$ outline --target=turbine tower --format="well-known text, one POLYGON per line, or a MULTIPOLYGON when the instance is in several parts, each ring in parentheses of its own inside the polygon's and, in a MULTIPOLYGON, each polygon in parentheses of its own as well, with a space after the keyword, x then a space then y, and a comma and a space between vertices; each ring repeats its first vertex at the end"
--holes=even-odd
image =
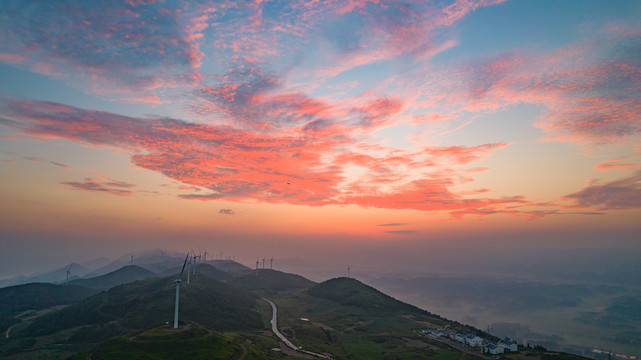
POLYGON ((174 329, 178 329, 178 321, 179 301, 179 293, 180 285, 182 285, 182 280, 181 282, 182 277, 189 255, 189 253, 187 253, 179 278, 173 282, 176 284, 175 310, 174 315, 174 329))
POLYGON ((273 269, 273 255, 270 260, 270 269, 273 269))
MULTIPOLYGON (((187 253, 187 257, 189 260, 189 262, 190 268, 188 268, 187 277, 187 284, 190 284, 190 279, 191 267, 193 266, 191 262, 191 258, 189 258, 189 253, 187 253)), ((184 266, 183 269, 184 271, 184 266)), ((182 274, 182 271, 181 272, 182 274)))
POLYGON ((133 264, 134 255, 132 253, 131 256, 130 265, 134 265, 133 264))
POLYGON ((195 276, 196 272, 196 258, 198 257, 192 249, 193 258, 193 262, 192 267, 193 273, 195 276))
POLYGON ((256 266, 255 270, 256 272, 256 276, 258 273, 259 259, 257 256, 256 266))
POLYGON ((70 270, 73 264, 70 264, 70 265, 67 271, 66 272, 66 278, 65 285, 68 285, 68 281, 71 276, 72 278, 72 273, 71 275, 70 270))

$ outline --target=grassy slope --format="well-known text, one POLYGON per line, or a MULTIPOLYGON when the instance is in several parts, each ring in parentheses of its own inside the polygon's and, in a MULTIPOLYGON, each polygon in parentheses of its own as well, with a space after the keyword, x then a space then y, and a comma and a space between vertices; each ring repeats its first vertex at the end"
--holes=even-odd
POLYGON ((243 275, 230 278, 227 283, 235 287, 260 293, 286 291, 300 289, 306 289, 316 284, 316 283, 299 275, 281 272, 276 270, 266 269, 259 269, 256 273, 254 270, 243 275))
POLYGON ((396 300, 354 279, 342 278, 329 280, 313 286, 306 290, 297 290, 276 294, 272 299, 279 308, 279 328, 296 343, 311 351, 331 353, 334 358, 365 359, 395 358, 404 359, 418 359, 439 354, 422 339, 418 342, 411 340, 420 338, 411 330, 423 327, 425 322, 441 324, 444 320, 415 307, 396 300), (304 321, 300 319, 308 317, 309 321, 304 321))
POLYGON ((241 343, 236 336, 229 334, 223 334, 211 331, 195 323, 191 323, 179 330, 167 329, 163 327, 157 327, 134 334, 116 337, 104 343, 89 351, 71 357, 72 360, 89 359, 103 360, 128 358, 133 359, 188 359, 192 360, 205 359, 238 359, 245 353, 246 360, 263 358, 257 350, 250 345, 241 343))
POLYGON ((11 316, 17 315, 27 310, 37 310, 46 309, 54 306, 75 303, 95 293, 95 290, 79 286, 69 285, 69 286, 46 283, 32 283, 22 285, 0 288, 0 315, 11 316))
MULTIPOLYGON (((88 325, 106 324, 113 322, 126 329, 140 329, 173 320, 173 313, 175 298, 175 286, 170 278, 153 278, 114 287, 107 291, 97 294, 69 307, 36 319, 33 324, 24 331, 24 335, 30 336, 50 334, 67 328, 88 325)), ((187 290, 181 289, 180 313, 181 319, 198 322, 210 328, 218 330, 239 330, 263 327, 259 315, 252 310, 255 305, 255 296, 217 281, 202 276, 194 278, 187 290)))
POLYGON ((156 274, 142 267, 134 265, 128 265, 107 274, 87 279, 79 279, 68 282, 71 284, 82 286, 98 290, 104 290, 119 285, 135 281, 157 276, 156 274))

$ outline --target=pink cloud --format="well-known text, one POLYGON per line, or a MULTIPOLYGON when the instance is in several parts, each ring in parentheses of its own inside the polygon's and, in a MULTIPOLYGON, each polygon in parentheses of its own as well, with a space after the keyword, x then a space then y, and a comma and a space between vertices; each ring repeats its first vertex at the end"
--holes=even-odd
POLYGON ((627 162, 629 163, 623 162, 622 161, 624 160, 620 159, 616 159, 597 164, 594 168, 597 170, 621 169, 625 169, 629 168, 640 167, 641 163, 627 162))
MULTIPOLYGON (((362 146, 382 155, 375 155, 338 149, 353 141, 346 133, 341 137, 316 136, 306 130, 308 124, 288 133, 263 134, 222 126, 188 123, 183 121, 164 118, 139 119, 104 112, 83 110, 59 104, 25 100, 3 100, 0 104, 1 115, 13 121, 8 125, 23 132, 42 137, 56 137, 95 145, 115 147, 132 153, 131 160, 134 165, 160 173, 185 185, 208 190, 201 192, 182 194, 185 199, 213 200, 218 199, 313 205, 346 204, 396 209, 413 209, 429 211, 450 211, 491 206, 497 207, 525 203, 522 199, 463 198, 448 189, 462 177, 453 169, 429 170, 432 161, 465 165, 502 148, 505 144, 487 144, 474 147, 435 147, 412 153, 382 147, 362 146), (356 164, 367 169, 365 177, 348 178, 348 167, 356 164), (408 180, 407 170, 415 174, 417 169, 422 169, 428 174, 421 179, 408 180)), ((131 196, 133 185, 104 178, 88 178, 81 182, 65 182, 64 184, 79 189, 131 196)), ((397 111, 399 104, 386 100, 369 102, 365 112, 376 118, 386 116, 397 111)), ((295 100, 298 108, 309 108, 310 113, 325 111, 316 104, 295 100)), ((465 196, 474 196, 483 193, 479 191, 465 196)))
POLYGON ((424 149, 425 153, 438 157, 448 157, 456 163, 461 165, 475 161, 487 155, 487 153, 500 149, 506 146, 506 144, 498 143, 492 143, 490 144, 485 144, 473 147, 458 146, 440 147, 429 147, 424 149))

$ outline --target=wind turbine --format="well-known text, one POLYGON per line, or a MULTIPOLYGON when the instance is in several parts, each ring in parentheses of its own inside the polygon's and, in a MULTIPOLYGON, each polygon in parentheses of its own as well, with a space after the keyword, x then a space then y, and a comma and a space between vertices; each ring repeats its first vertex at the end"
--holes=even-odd
POLYGON ((270 260, 270 269, 273 269, 273 255, 270 260))
POLYGON ((67 271, 66 272, 66 278, 65 285, 68 285, 68 281, 71 276, 72 278, 72 273, 71 275, 70 270, 73 264, 70 264, 70 265, 67 271))
POLYGON ((194 276, 196 273, 196 264, 197 266, 196 260, 198 256, 197 256, 193 250, 192 249, 193 261, 192 268, 194 276))
POLYGON ((189 253, 187 253, 179 278, 173 282, 176 284, 175 310, 174 315, 174 329, 178 328, 178 321, 179 299, 179 293, 180 285, 183 285, 181 280, 189 255, 189 253))
POLYGON ((255 268, 256 274, 257 275, 258 273, 259 259, 257 256, 256 266, 256 270, 255 268))
POLYGON ((134 256, 132 252, 131 256, 130 265, 133 265, 133 262, 134 256))
MULTIPOLYGON (((193 266, 191 262, 191 258, 189 258, 189 253, 187 253, 187 257, 189 260, 190 268, 188 268, 187 277, 187 284, 190 284, 190 279, 191 267, 193 266)), ((183 265, 183 269, 184 271, 184 267, 183 265)), ((181 274, 182 276, 182 272, 181 270, 181 274)))

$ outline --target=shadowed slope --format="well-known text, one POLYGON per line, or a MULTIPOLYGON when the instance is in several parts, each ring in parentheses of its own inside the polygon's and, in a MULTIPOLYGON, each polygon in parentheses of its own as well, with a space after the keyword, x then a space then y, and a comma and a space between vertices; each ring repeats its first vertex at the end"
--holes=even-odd
POLYGON ((355 279, 351 278, 342 277, 328 280, 318 284, 308 289, 308 294, 313 296, 332 300, 344 305, 348 305, 357 306, 362 308, 388 312, 401 310, 415 313, 428 314, 430 313, 417 307, 400 301, 373 288, 355 279))
POLYGON ((95 293, 97 291, 88 288, 74 285, 58 285, 47 283, 30 283, 8 287, 0 288, 0 314, 4 315, 13 316, 27 310, 40 310, 49 308, 55 306, 75 303, 95 293))
POLYGON ((262 359, 266 357, 247 343, 241 343, 239 339, 230 334, 223 334, 211 331, 196 323, 189 323, 178 329, 169 329, 162 326, 153 328, 133 334, 116 337, 104 343, 89 351, 78 354, 70 358, 71 360, 92 359, 119 359, 190 359, 194 360, 203 359, 262 359))
POLYGON ((157 276, 156 274, 142 267, 134 265, 128 265, 104 275, 86 279, 79 279, 68 282, 74 285, 78 285, 98 290, 104 290, 119 285, 135 281, 157 276))
POLYGON ((299 275, 268 269, 259 269, 257 272, 255 271, 250 272, 245 275, 229 279, 227 283, 233 286, 249 290, 262 290, 281 291, 301 289, 306 289, 316 284, 316 283, 299 275))

